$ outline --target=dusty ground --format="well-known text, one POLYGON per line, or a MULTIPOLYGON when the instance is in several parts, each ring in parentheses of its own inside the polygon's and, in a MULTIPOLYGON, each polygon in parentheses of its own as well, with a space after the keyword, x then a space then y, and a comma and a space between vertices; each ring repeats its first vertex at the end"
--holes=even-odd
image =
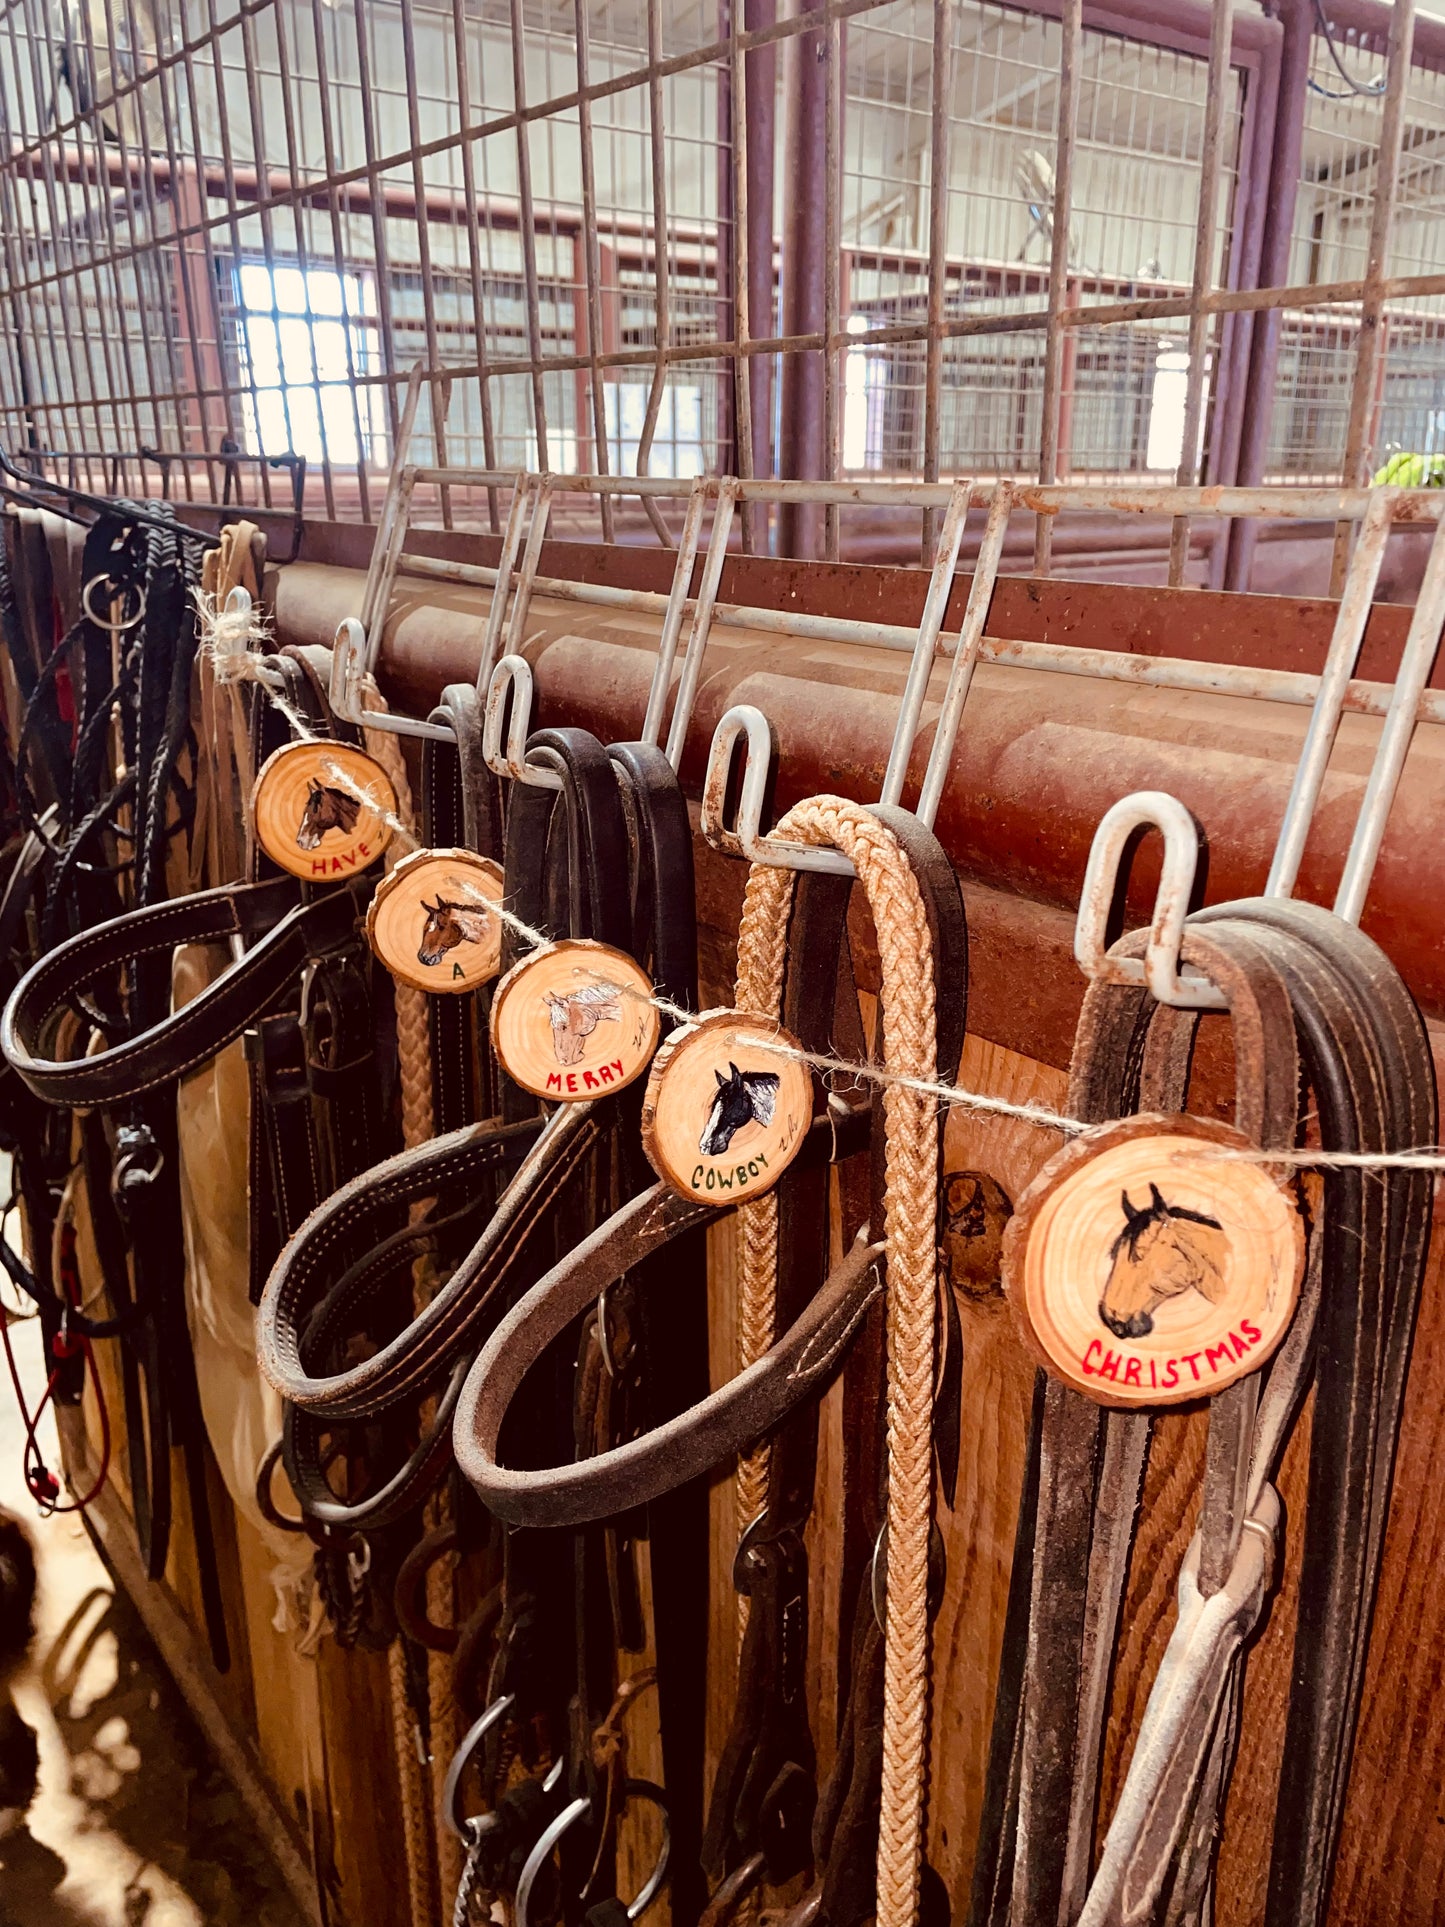
MULTIPOLYGON (((22 1712, 40 1736, 42 1785, 25 1830, 0 1842, 0 1927, 281 1927, 301 1927, 301 1918, 251 1831, 242 1806, 215 1765, 124 1594, 118 1595, 77 1517, 38 1522, 21 1477, 21 1429, 7 1377, 0 1378, 0 1501, 33 1525, 40 1557, 39 1635, 33 1669, 15 1695, 22 1712)), ((31 1322, 11 1327, 31 1399, 42 1380, 37 1327, 31 1322)))

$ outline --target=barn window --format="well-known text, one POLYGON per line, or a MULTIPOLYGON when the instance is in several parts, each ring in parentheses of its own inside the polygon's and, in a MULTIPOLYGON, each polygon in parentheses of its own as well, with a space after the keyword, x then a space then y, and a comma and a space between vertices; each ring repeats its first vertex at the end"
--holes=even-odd
POLYGON ((292 451, 317 464, 327 457, 334 464, 379 463, 386 459, 382 390, 365 384, 373 368, 375 317, 371 277, 320 269, 246 262, 239 269, 243 398, 247 445, 252 452, 271 455, 292 451))

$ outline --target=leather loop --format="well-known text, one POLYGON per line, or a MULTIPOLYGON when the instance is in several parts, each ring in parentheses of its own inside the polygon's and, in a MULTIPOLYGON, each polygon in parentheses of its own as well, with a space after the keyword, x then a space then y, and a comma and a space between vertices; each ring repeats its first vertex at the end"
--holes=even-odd
MULTIPOLYGON (((534 1472, 502 1466, 497 1455, 505 1415, 529 1371, 550 1344, 607 1286, 680 1233, 725 1215, 658 1185, 619 1212, 533 1288, 500 1324, 471 1369, 458 1407, 454 1435, 459 1466, 493 1513, 513 1524, 568 1527, 611 1516, 674 1490, 751 1444, 799 1404, 818 1397, 832 1379, 861 1316, 880 1290, 877 1247, 860 1241, 838 1266, 795 1324, 759 1361, 700 1404, 629 1442, 575 1463, 534 1472)), ((810 1143, 825 1157, 831 1133, 826 1118, 813 1126, 810 1143)))
POLYGON ((110 1105, 171 1082, 215 1056, 292 987, 304 963, 352 941, 370 884, 357 879, 298 904, 298 886, 284 878, 258 884, 226 886, 125 915, 78 935, 35 964, 16 987, 0 1020, 0 1050, 33 1092, 52 1103, 71 1106, 110 1105), (184 945, 250 938, 265 932, 248 952, 189 1003, 140 1034, 97 1054, 66 1062, 40 1056, 52 1020, 101 977, 184 945))

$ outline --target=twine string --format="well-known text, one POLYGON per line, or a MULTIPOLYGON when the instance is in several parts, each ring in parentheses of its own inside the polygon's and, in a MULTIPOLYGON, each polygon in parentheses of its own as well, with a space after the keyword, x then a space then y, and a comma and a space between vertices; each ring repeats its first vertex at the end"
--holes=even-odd
MULTIPOLYGON (((761 1050, 803 1064, 831 1081, 867 1083, 878 1088, 910 1091, 946 1106, 1052 1129, 1068 1139, 1093 1128, 1084 1121, 1040 1102, 1011 1100, 942 1081, 916 1077, 873 1064, 855 1062, 751 1033, 748 1042, 761 1050)), ((1244 1162, 1291 1169, 1417 1170, 1445 1174, 1445 1146, 1419 1146, 1396 1152, 1354 1153, 1309 1147, 1263 1151, 1242 1147, 1216 1146, 1174 1154, 1176 1160, 1193 1164, 1244 1162)), ((333 760, 322 764, 328 780, 366 806, 411 850, 424 848, 405 823, 349 771, 333 760)), ((462 879, 463 894, 535 949, 554 939, 462 879)), ((266 679, 254 671, 250 672, 267 699, 275 705, 300 739, 325 746, 330 739, 318 736, 306 718, 266 679)), ((622 995, 647 1002, 676 1025, 691 1024, 696 1015, 655 993, 648 995, 624 985, 622 995)), ((238 675, 235 654, 230 656, 230 675, 238 675)), ((739 1026, 747 1026, 747 1014, 739 1012, 739 1026)))

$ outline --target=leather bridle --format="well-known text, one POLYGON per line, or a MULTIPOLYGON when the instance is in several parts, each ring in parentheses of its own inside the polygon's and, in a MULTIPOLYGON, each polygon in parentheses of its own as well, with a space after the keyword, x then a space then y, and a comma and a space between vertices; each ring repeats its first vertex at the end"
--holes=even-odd
MULTIPOLYGON (((1240 1651, 1262 1608, 1274 1554, 1279 1505, 1269 1481, 1311 1380, 1315 1402, 1290 1705, 1265 1917, 1275 1927, 1322 1920, 1343 1803, 1428 1223, 1428 1173, 1326 1169, 1308 1287, 1289 1337, 1264 1378, 1246 1378, 1213 1399, 1200 1528, 1181 1583, 1181 1600, 1216 1603, 1214 1645, 1201 1651, 1182 1611, 1096 1872, 1091 1863, 1103 1723, 1150 1431, 1148 1414, 1108 1413, 1053 1381, 1040 1385, 1016 1553, 971 1918, 977 1925, 1050 1919, 1096 1923, 1165 1906, 1170 1920, 1207 1920, 1218 1831, 1239 1721, 1240 1651)), ((1237 1122, 1264 1149, 1295 1144, 1300 1064, 1324 1149, 1382 1153, 1433 1140, 1434 1076, 1420 1015, 1383 953, 1356 930, 1313 906, 1262 898, 1214 907, 1188 920, 1184 958, 1226 990, 1235 1034, 1237 1122)), ((1087 1120, 1184 1107, 1196 1015, 1156 1007, 1143 991, 1096 984, 1087 994, 1075 1052, 1069 1106, 1087 1120)), ((1114 954, 1141 954, 1137 937, 1114 954)))
MULTIPOLYGON (((753 1523, 739 1551, 736 1573, 752 1599, 736 1720, 722 1760, 705 1850, 709 1871, 730 1886, 729 1908, 743 1901, 748 1886, 732 1878, 744 1864, 779 1881, 807 1867, 814 1803, 812 1751, 801 1696, 786 1689, 799 1660, 799 1612, 806 1609, 806 1570, 800 1536, 812 1499, 817 1399, 834 1378, 881 1288, 881 1245, 862 1234, 819 1288, 827 1251, 827 1169, 865 1148, 873 1124, 875 1210, 882 1188, 882 1106, 852 1109, 835 1101, 823 1108, 787 1181, 781 1216, 779 1319, 786 1322, 769 1350, 737 1378, 669 1421, 603 1453, 537 1468, 512 1463, 506 1452, 508 1415, 536 1363, 572 1321, 642 1259, 653 1259, 675 1238, 725 1214, 656 1184, 582 1242, 517 1304, 483 1348, 463 1390, 455 1425, 458 1464, 492 1511, 515 1524, 553 1528, 606 1519, 643 1500, 655 1500, 772 1433, 768 1512, 753 1523)), ((847 886, 809 877, 800 890, 787 942, 791 963, 781 1011, 803 1037, 825 1045, 835 1029, 847 886)), ((965 1026, 966 940, 956 877, 935 838, 904 812, 880 808, 876 813, 901 844, 922 887, 941 979, 952 991, 939 1011, 940 1060, 950 1076, 956 1071, 965 1026)), ((826 1814, 826 1856, 841 1861, 876 1822, 877 1780, 861 1734, 826 1814)), ((877 1722, 876 1668, 862 1668, 857 1682, 864 1701, 852 1715, 860 1728, 877 1722)), ((865 1431, 880 1422, 876 1379, 865 1431)))
MULTIPOLYGON (((263 1369, 288 1402, 286 1461, 305 1512, 330 1528, 371 1531, 409 1512, 448 1470, 452 1406, 471 1352, 527 1284, 641 1177, 636 1140, 638 1092, 538 1113, 536 1100, 488 1070, 498 1110, 383 1162, 325 1200, 282 1253, 262 1298, 258 1331, 263 1369), (322 1442, 331 1431, 392 1427, 428 1395, 437 1399, 401 1469, 348 1501, 330 1493, 322 1442), (425 1257, 441 1280, 425 1305, 396 1312, 396 1285, 425 1257), (351 1339, 370 1332, 363 1360, 351 1339)), ((612 942, 643 960, 670 998, 690 1005, 696 998, 690 826, 674 774, 660 753, 641 744, 604 749, 580 731, 538 731, 528 757, 561 776, 560 793, 516 784, 509 798, 505 870, 507 907, 529 927, 612 942)), ((558 1548, 523 1533, 507 1540, 492 1691, 513 1693, 517 1709, 506 1730, 540 1722, 560 1744, 571 1723, 565 1688, 570 1669, 594 1721, 614 1692, 612 1637, 580 1638, 567 1624, 575 1561, 588 1599, 623 1562, 619 1549, 581 1541, 558 1548)), ((678 1605, 658 1640, 661 1707, 674 1842, 674 1880, 687 1867, 689 1778, 700 1806, 706 1534, 705 1494, 673 1507, 667 1542, 682 1556, 659 1568, 659 1590, 678 1605)), ((475 1076, 476 1040, 459 1012, 436 999, 432 1029, 448 1046, 435 1089, 454 1097, 475 1076)), ((433 833, 455 833, 480 766, 462 750, 460 798, 429 783, 433 833)), ((666 1334, 681 1386, 705 1370, 705 1326, 696 1318, 666 1334)), ((561 1363, 532 1425, 574 1431, 572 1372, 561 1363)), ((586 1370, 580 1382, 601 1389, 611 1374, 586 1370)), ((572 1780, 591 1771, 574 1748, 572 1780)), ((507 962, 525 948, 509 933, 507 962)))

